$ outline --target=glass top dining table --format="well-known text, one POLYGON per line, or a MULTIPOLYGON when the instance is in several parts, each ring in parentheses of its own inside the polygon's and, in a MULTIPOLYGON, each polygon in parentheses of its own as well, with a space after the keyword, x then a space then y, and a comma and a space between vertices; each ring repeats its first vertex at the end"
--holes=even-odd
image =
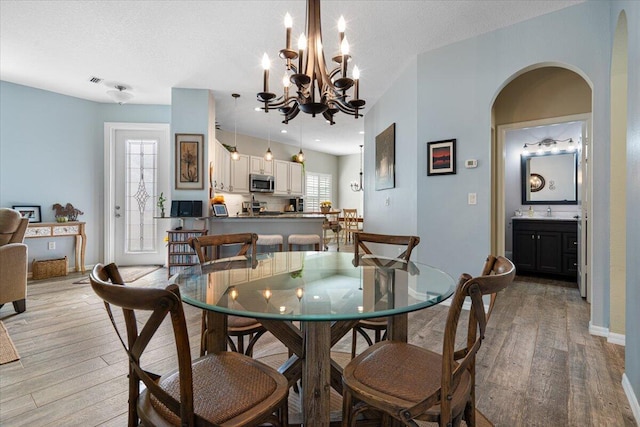
POLYGON ((207 349, 214 352, 226 351, 227 315, 241 316, 255 318, 289 349, 291 356, 279 369, 288 379, 291 385, 301 379, 302 417, 306 425, 330 425, 330 388, 342 392, 341 367, 331 359, 331 348, 362 319, 388 317, 387 339, 407 341, 408 313, 438 304, 452 295, 455 289, 455 282, 452 277, 435 267, 424 264, 368 255, 355 259, 353 253, 333 252, 277 252, 221 259, 186 268, 171 278, 171 282, 179 285, 182 301, 207 311, 207 349))

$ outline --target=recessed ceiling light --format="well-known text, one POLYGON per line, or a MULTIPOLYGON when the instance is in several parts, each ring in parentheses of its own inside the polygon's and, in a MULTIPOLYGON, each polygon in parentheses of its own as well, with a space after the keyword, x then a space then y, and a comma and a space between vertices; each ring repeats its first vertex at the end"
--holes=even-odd
POLYGON ((320 142, 320 139, 315 139, 315 142, 320 142))
POLYGON ((260 107, 256 107, 255 106, 254 111, 259 112, 261 111, 261 108, 260 107))
POLYGON ((281 132, 281 133, 286 134, 287 132, 287 130, 286 129, 282 129, 281 132))
POLYGON ((364 131, 360 131, 359 133, 360 135, 364 135, 366 133, 364 131))

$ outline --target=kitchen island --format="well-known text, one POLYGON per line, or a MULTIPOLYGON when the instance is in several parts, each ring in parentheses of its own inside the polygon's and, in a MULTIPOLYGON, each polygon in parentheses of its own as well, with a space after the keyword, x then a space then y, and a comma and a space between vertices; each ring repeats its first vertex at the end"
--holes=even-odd
POLYGON ((325 219, 324 215, 320 215, 296 213, 284 213, 277 215, 241 215, 225 217, 210 217, 208 220, 208 226, 209 234, 220 234, 243 233, 250 232, 258 234, 278 234, 283 236, 285 249, 287 246, 287 239, 290 234, 312 234, 323 235, 323 224, 325 219))

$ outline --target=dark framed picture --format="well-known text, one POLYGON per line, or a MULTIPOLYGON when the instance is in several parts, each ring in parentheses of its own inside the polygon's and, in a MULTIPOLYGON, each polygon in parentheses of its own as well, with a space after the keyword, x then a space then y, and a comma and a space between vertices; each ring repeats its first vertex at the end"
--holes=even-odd
POLYGON ((175 188, 183 190, 204 189, 204 156, 203 152, 204 138, 204 134, 175 134, 176 151, 175 156, 176 160, 175 171, 175 188))
POLYGON ((380 190, 395 188, 395 122, 375 138, 375 162, 375 191, 380 190))
POLYGON ((456 139, 448 139, 450 140, 435 141, 427 143, 427 176, 436 175, 456 174, 456 139))
POLYGON ((41 223, 41 206, 21 206, 15 205, 11 207, 21 213, 22 218, 28 218, 28 223, 41 223))
POLYGON ((228 217, 228 211, 226 205, 227 204, 213 204, 212 206, 213 212, 216 217, 228 217))

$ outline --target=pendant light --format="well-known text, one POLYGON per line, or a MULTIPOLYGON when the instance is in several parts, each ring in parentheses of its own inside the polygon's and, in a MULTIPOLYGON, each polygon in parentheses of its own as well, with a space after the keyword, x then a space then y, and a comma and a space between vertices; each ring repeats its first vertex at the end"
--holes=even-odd
POLYGON ((267 119, 268 138, 268 148, 265 153, 264 158, 267 161, 272 161, 273 159, 273 155, 270 149, 270 129, 268 120, 267 119))
POLYGON ((297 155, 297 162, 302 163, 303 163, 305 159, 304 154, 302 150, 302 126, 300 126, 300 150, 298 154, 297 155))
POLYGON ((232 151, 231 152, 231 159, 234 160, 238 160, 239 158, 239 154, 237 150, 237 100, 240 96, 240 94, 235 93, 231 95, 234 99, 234 146, 232 151))
POLYGON ((363 145, 360 145, 360 166, 359 179, 359 183, 353 180, 350 184, 352 191, 356 192, 363 191, 363 145))

